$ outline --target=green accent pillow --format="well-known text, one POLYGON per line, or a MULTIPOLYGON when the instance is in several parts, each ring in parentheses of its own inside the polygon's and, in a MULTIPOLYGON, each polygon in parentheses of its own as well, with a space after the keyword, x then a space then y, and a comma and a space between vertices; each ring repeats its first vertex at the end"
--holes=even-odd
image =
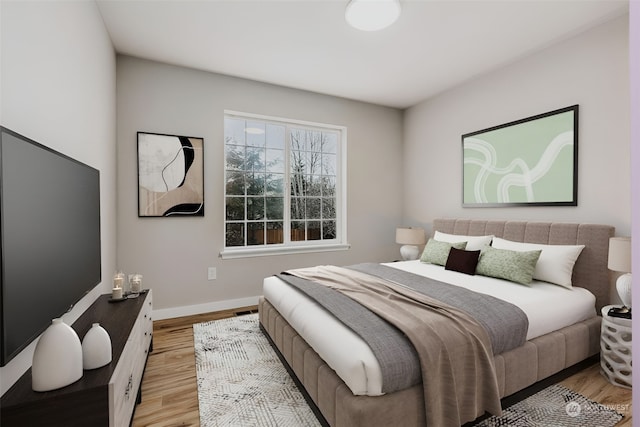
POLYGON ((425 263, 429 263, 443 266, 445 265, 452 247, 458 249, 465 249, 467 242, 450 243, 446 242, 441 242, 430 238, 427 243, 422 254, 420 261, 425 263))
POLYGON ((522 284, 527 285, 531 283, 536 264, 540 256, 541 250, 525 251, 514 251, 502 249, 497 249, 490 246, 486 246, 482 249, 476 269, 476 274, 503 279, 522 284))

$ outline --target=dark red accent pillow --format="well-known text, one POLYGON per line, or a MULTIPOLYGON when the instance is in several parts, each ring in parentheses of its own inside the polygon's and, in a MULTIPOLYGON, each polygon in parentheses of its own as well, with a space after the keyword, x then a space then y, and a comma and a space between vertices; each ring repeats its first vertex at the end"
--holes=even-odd
POLYGON ((470 275, 475 275, 476 267, 477 266, 481 250, 469 251, 458 249, 452 247, 446 262, 445 267, 446 270, 451 270, 470 275))

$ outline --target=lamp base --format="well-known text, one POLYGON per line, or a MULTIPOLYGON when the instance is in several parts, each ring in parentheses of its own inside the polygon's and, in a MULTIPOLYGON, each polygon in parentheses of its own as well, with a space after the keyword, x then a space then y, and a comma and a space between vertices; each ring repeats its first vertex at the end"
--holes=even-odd
POLYGON ((631 273, 627 273, 622 275, 617 279, 616 284, 616 288, 619 296, 625 307, 631 307, 632 301, 632 277, 631 273))
POLYGON ((400 248, 400 252, 402 257, 405 261, 418 259, 419 253, 419 249, 417 246, 411 245, 404 245, 400 248))

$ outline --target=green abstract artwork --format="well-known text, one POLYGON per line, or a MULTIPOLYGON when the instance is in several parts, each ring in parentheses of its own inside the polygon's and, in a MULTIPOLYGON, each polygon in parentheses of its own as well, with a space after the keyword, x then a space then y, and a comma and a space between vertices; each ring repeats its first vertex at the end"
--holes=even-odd
POLYGON ((463 207, 539 205, 544 206, 577 206, 577 175, 578 105, 569 107, 468 134, 462 135, 463 157, 463 207))

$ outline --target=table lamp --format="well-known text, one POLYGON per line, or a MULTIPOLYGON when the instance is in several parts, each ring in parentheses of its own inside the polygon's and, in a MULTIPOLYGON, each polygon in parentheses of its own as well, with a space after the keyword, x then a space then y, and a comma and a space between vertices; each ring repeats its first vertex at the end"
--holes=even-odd
POLYGON ((403 245, 400 249, 400 252, 403 260, 416 260, 419 256, 419 250, 418 245, 425 244, 426 240, 425 236, 425 232, 423 228, 399 227, 396 230, 396 243, 403 245))
POLYGON ((624 273, 616 280, 616 288, 619 296, 625 307, 631 308, 632 277, 631 274, 631 239, 628 237, 611 237, 609 243, 608 268, 611 270, 624 273))

